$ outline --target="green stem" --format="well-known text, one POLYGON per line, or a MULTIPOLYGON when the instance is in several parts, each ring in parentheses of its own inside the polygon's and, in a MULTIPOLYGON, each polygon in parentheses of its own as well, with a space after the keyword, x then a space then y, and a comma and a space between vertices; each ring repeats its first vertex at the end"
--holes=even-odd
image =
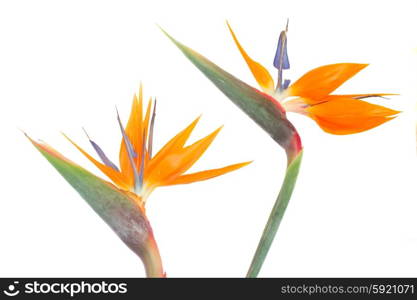
POLYGON ((276 201, 273 207, 266 225, 253 258, 251 264, 247 273, 247 277, 253 278, 257 276, 263 264, 274 239, 292 194, 300 168, 302 157, 302 151, 300 151, 294 158, 290 160, 282 186, 276 201))
POLYGON ((165 274, 163 270, 162 262, 159 251, 158 247, 154 238, 152 235, 148 242, 147 246, 142 253, 141 257, 145 268, 147 278, 158 278, 165 277, 165 274))

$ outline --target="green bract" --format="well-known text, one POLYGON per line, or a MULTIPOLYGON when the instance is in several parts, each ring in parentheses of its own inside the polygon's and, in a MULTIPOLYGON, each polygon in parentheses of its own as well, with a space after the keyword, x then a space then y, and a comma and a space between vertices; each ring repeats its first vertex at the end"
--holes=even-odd
POLYGON ((160 276, 160 271, 159 254, 152 244, 153 238, 153 233, 150 224, 140 208, 128 195, 111 184, 97 177, 79 166, 60 156, 55 154, 36 142, 32 141, 35 146, 41 153, 92 208, 110 227, 129 248, 143 260, 147 275, 152 277, 156 276, 160 276))

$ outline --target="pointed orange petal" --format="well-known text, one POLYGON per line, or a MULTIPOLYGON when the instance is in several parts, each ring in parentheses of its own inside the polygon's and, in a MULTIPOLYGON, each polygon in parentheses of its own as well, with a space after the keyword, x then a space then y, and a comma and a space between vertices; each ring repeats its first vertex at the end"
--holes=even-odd
POLYGON ((149 176, 149 181, 154 183, 160 185, 175 179, 177 177, 188 170, 202 155, 207 149, 213 141, 221 129, 223 127, 220 127, 209 135, 201 139, 188 147, 182 148, 170 153, 165 157, 154 171, 149 176))
POLYGON ((213 169, 184 175, 177 177, 170 181, 165 182, 164 185, 170 185, 187 184, 191 183, 210 179, 227 173, 241 168, 251 163, 252 162, 242 162, 244 163, 240 163, 231 165, 221 168, 213 169))
POLYGON ((325 65, 312 70, 305 74, 289 87, 288 92, 289 96, 296 96, 305 98, 306 103, 311 104, 321 102, 322 98, 328 95, 350 78, 367 66, 367 64, 345 63, 338 63, 340 64, 325 65))
MULTIPOLYGON (((143 100, 142 83, 139 89, 139 95, 137 96, 135 95, 132 102, 130 117, 126 126, 125 131, 132 145, 135 152, 138 153, 138 149, 142 149, 143 138, 142 135, 143 128, 142 127, 142 117, 143 119, 142 104, 143 100)), ((124 141, 122 139, 120 148, 119 157, 121 172, 127 176, 133 186, 134 180, 134 172, 132 168, 124 141)))
POLYGON ((152 106, 152 98, 149 98, 149 99, 145 116, 145 118, 142 123, 142 130, 143 130, 141 134, 142 138, 142 144, 141 148, 137 150, 137 156, 135 164, 137 169, 141 175, 142 177, 145 172, 145 168, 146 169, 149 162, 149 158, 150 158, 148 146, 151 147, 151 146, 147 144, 152 142, 148 140, 148 135, 150 118, 152 106))
MULTIPOLYGON (((146 142, 148 137, 149 125, 151 113, 152 105, 152 98, 150 98, 148 102, 147 109, 145 116, 145 118, 142 125, 143 131, 143 132, 142 136, 144 145, 146 146, 146 142)), ((143 148, 143 147, 139 150, 140 154, 139 156, 138 154, 138 159, 140 156, 145 154, 141 152, 143 148)), ((140 161, 139 159, 138 161, 140 161)))
POLYGON ((112 168, 101 163, 95 159, 80 147, 68 137, 64 134, 63 134, 65 138, 75 146, 85 157, 89 160, 101 171, 108 177, 118 186, 123 189, 128 190, 129 190, 130 186, 126 182, 125 178, 123 178, 122 174, 112 168))
POLYGON ((327 132, 332 134, 343 135, 362 132, 378 126, 394 118, 399 112, 382 106, 373 104, 360 100, 342 96, 330 96, 329 101, 309 107, 305 110, 311 118, 315 120, 322 129, 327 132))
POLYGON ((229 29, 235 43, 253 75, 258 83, 264 91, 270 93, 274 91, 274 82, 271 76, 265 67, 264 67, 259 63, 251 59, 239 42, 231 27, 227 21, 227 25, 229 29))
POLYGON ((180 132, 161 148, 155 156, 151 160, 145 171, 145 177, 152 173, 154 169, 158 167, 162 160, 170 153, 182 148, 188 139, 199 120, 200 116, 193 121, 193 122, 180 132))

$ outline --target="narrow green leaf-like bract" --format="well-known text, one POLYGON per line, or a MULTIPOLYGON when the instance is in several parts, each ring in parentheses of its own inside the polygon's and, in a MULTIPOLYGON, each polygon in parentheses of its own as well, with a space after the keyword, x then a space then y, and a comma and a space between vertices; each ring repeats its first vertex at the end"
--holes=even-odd
POLYGON ((35 146, 41 153, 92 208, 110 227, 129 248, 143 260, 147 275, 152 277, 161 275, 163 269, 159 270, 159 255, 158 250, 154 248, 153 241, 154 241, 151 227, 146 217, 142 212, 140 207, 128 195, 111 184, 99 178, 77 165, 44 149, 42 146, 32 141, 35 146))
POLYGON ((177 41, 164 31, 167 36, 200 71, 211 81, 234 103, 270 135, 274 140, 284 148, 291 159, 298 153, 299 141, 298 133, 292 124, 288 121, 284 110, 278 102, 270 96, 250 86, 219 67, 195 51, 177 41))

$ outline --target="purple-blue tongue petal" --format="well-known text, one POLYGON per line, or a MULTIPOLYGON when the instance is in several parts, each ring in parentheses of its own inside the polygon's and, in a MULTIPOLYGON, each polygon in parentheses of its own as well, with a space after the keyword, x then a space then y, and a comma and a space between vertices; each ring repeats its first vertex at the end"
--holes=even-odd
POLYGON ((288 87, 289 83, 286 79, 283 84, 283 70, 291 68, 290 67, 290 65, 287 52, 287 38, 286 33, 288 29, 288 20, 287 23, 285 30, 281 31, 278 42, 278 44, 273 64, 278 70, 278 75, 276 89, 277 92, 280 92, 288 87))
POLYGON ((282 70, 289 69, 290 65, 288 56, 287 51, 287 42, 286 31, 282 31, 280 35, 276 52, 273 64, 278 70, 282 70))
POLYGON ((288 87, 291 82, 291 80, 287 79, 285 79, 283 84, 283 88, 284 90, 288 88, 288 87))
POLYGON ((109 159, 101 148, 90 138, 88 134, 84 128, 82 128, 86 135, 89 140, 89 141, 99 157, 104 164, 112 168, 117 171, 119 171, 118 167, 109 159))

